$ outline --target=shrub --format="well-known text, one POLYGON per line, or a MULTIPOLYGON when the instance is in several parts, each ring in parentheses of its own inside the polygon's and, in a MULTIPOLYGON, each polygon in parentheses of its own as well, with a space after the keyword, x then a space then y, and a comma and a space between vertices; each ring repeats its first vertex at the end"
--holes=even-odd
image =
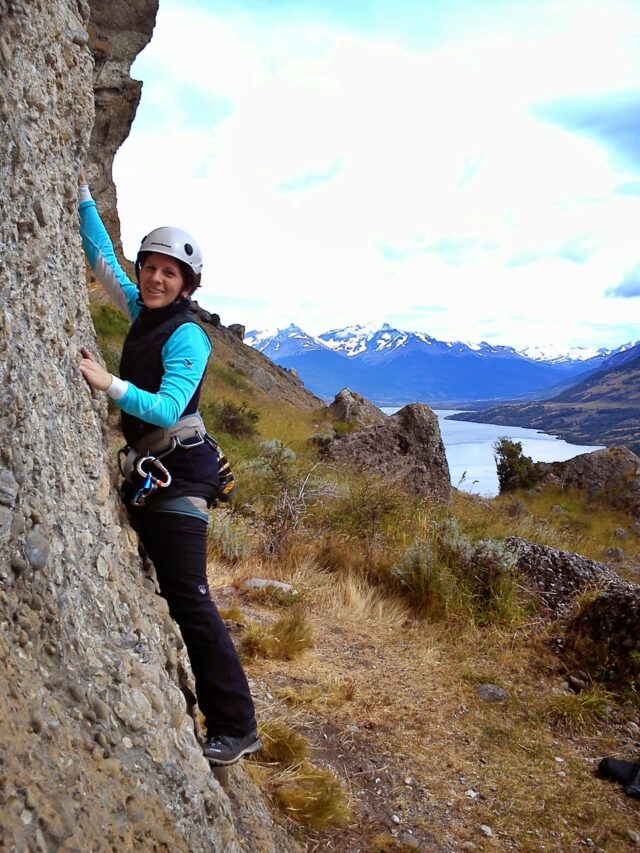
POLYGON ((426 615, 435 616, 442 616, 449 608, 452 591, 452 579, 433 544, 424 540, 419 540, 410 545, 392 571, 394 577, 416 607, 426 615))
POLYGON ((277 763, 288 767, 301 763, 308 755, 308 742, 296 729, 288 725, 280 719, 271 719, 264 722, 260 727, 260 738, 262 742, 262 748, 260 752, 260 761, 277 763))
POLYGON ((485 539, 474 542, 449 525, 449 533, 441 537, 441 547, 445 556, 464 588, 473 618, 480 624, 508 624, 517 621, 521 615, 521 607, 517 595, 517 589, 513 572, 517 561, 515 554, 508 549, 502 541, 491 539, 485 539))
POLYGON ((455 519, 448 518, 432 524, 429 539, 416 541, 407 549, 393 570, 393 576, 418 610, 437 618, 450 613, 466 614, 479 624, 512 623, 520 619, 521 609, 513 571, 518 559, 500 540, 486 539, 474 541, 463 532, 455 519))
POLYGON ((270 659, 290 660, 297 656, 313 645, 311 628, 308 624, 304 610, 300 607, 296 607, 270 626, 264 627, 253 623, 245 632, 240 643, 242 651, 246 654, 253 657, 264 657, 270 659))
POLYGON ((356 540, 364 545, 368 551, 378 539, 386 536, 394 540, 407 524, 412 510, 411 501, 401 487, 377 477, 361 475, 351 482, 346 493, 337 497, 328 507, 326 521, 329 527, 338 532, 348 539, 356 540))
POLYGON ((226 399, 221 402, 215 400, 204 407, 204 414, 207 420, 213 424, 212 432, 224 432, 237 438, 248 438, 257 434, 256 426, 260 416, 258 411, 249 407, 244 400, 240 405, 226 399))
POLYGON ((520 488, 530 488, 540 482, 543 476, 541 471, 531 458, 522 454, 522 444, 503 437, 494 443, 493 447, 499 483, 500 493, 511 491, 520 488))
POLYGON ((337 438, 350 434, 354 432, 358 429, 358 425, 354 423, 348 423, 341 421, 335 421, 333 424, 333 435, 337 438))
POLYGON ((91 313, 96 333, 99 337, 118 338, 123 341, 129 331, 131 323, 123 313, 110 305, 102 305, 92 309, 91 313))
POLYGON ((347 796, 342 786, 331 770, 304 763, 288 780, 276 788, 275 795, 281 807, 290 817, 300 823, 316 828, 323 828, 344 824, 350 813, 347 796))
POLYGON ((550 722, 560 726, 572 732, 583 731, 592 727, 608 716, 613 694, 598 685, 594 685, 591 690, 569 695, 559 695, 553 698, 550 702, 545 715, 550 722))
POLYGON ((314 475, 320 463, 314 463, 306 473, 295 466, 296 453, 282 442, 274 440, 260 442, 261 455, 243 464, 240 469, 249 475, 250 488, 254 493, 253 500, 255 504, 250 510, 254 513, 266 553, 273 555, 282 551, 291 534, 297 529, 307 515, 310 504, 333 490, 332 485, 314 475))
POLYGON ((248 555, 254 550, 257 544, 256 535, 247 525, 240 515, 231 511, 225 511, 218 509, 210 513, 210 523, 208 531, 208 558, 212 559, 217 556, 221 556, 230 561, 235 562, 248 555))

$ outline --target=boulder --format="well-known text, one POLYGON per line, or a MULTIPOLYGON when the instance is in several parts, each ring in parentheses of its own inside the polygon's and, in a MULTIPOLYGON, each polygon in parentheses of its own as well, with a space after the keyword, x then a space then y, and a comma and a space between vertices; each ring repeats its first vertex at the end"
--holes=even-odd
POLYGON ((244 340, 246 329, 244 325, 238 323, 234 323, 228 326, 229 331, 242 341, 244 340))
POLYGON ((329 408, 329 414, 334 421, 341 421, 348 424, 355 424, 359 426, 367 426, 372 424, 383 423, 388 417, 377 406, 361 395, 345 387, 336 396, 329 408))
POLYGON ((608 587, 593 601, 584 606, 569 624, 566 634, 566 651, 577 657, 582 667, 589 670, 597 677, 614 673, 619 677, 627 674, 637 678, 638 656, 640 652, 640 585, 620 580, 608 587))
POLYGON ((327 456, 337 462, 387 478, 390 482, 399 483, 411 493, 443 503, 449 502, 451 494, 450 474, 437 417, 429 407, 423 404, 409 404, 393 415, 384 418, 384 422, 365 427, 359 431, 334 440, 326 449, 327 456))
POLYGON ((640 519, 640 458, 626 447, 616 446, 580 455, 563 462, 537 463, 536 468, 544 474, 543 483, 556 485, 561 488, 577 488, 586 492, 591 499, 600 501, 629 512, 640 519))
POLYGON ((606 565, 589 559, 578 554, 532 543, 518 537, 511 537, 506 540, 507 547, 516 554, 517 560, 516 570, 524 576, 525 586, 534 591, 552 614, 558 616, 566 614, 572 607, 576 597, 586 589, 592 587, 603 588, 609 584, 620 580, 618 575, 606 565))

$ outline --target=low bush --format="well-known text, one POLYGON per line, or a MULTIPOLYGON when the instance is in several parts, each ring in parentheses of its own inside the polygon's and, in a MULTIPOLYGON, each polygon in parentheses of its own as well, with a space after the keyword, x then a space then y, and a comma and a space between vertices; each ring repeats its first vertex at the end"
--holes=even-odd
POLYGON ((552 724, 559 726, 571 732, 584 731, 594 727, 609 715, 612 700, 614 695, 599 685, 595 685, 589 690, 575 694, 559 695, 552 698, 547 705, 545 716, 552 724))
POLYGON ((521 618, 522 606, 518 597, 514 572, 516 557, 501 541, 489 539, 474 541, 463 532, 455 519, 447 518, 442 521, 432 523, 429 538, 415 541, 404 553, 393 569, 393 577, 420 612, 440 619, 449 614, 467 615, 479 624, 513 624, 521 618))
POLYGON ((341 421, 335 421, 333 424, 333 433, 335 437, 339 438, 346 435, 350 434, 354 432, 358 429, 358 425, 354 423, 348 423, 341 421))
POLYGON ((208 556, 209 560, 220 557, 232 562, 236 562, 252 553, 257 547, 257 536, 248 523, 239 513, 218 508, 210 513, 210 524, 208 530, 208 556))
POLYGON ((260 727, 260 737, 262 744, 260 752, 260 760, 264 762, 275 763, 288 767, 299 764, 307 758, 309 749, 307 740, 295 729, 280 719, 268 719, 260 727))
POLYGON ((262 626, 255 623, 249 626, 243 635, 240 644, 241 649, 245 655, 252 657, 261 657, 272 659, 291 660, 313 646, 312 632, 302 607, 296 607, 269 626, 262 626))
POLYGON ((543 476, 542 472, 533 460, 522 453, 522 443, 502 437, 493 446, 499 483, 500 493, 522 488, 530 488, 540 482, 543 476))
POLYGON ((337 493, 333 500, 327 502, 317 520, 321 527, 327 527, 352 543, 350 549, 363 548, 368 551, 376 541, 386 541, 392 544, 401 540, 406 530, 412 527, 414 511, 414 502, 404 489, 381 478, 361 474, 344 484, 341 492, 337 493))
POLYGON ((129 330, 132 323, 123 313, 110 305, 101 305, 92 307, 91 314, 96 334, 101 338, 115 338, 119 340, 121 345, 129 330))
POLYGON ((240 404, 227 400, 209 402, 203 409, 203 415, 208 426, 211 425, 211 430, 214 434, 222 432, 237 438, 249 438, 257 435, 257 426, 260 416, 259 412, 251 407, 244 401, 240 404))
POLYGON ((339 781, 330 769, 316 767, 306 762, 275 789, 275 795, 281 807, 289 817, 298 822, 317 829, 341 825, 348 819, 350 812, 347 794, 339 781))
POLYGON ((453 601, 458 598, 459 588, 455 578, 444 561, 442 561, 434 544, 423 540, 419 540, 410 545, 392 571, 393 576, 406 594, 419 611, 425 615, 440 619, 452 610, 459 611, 458 603, 453 601))

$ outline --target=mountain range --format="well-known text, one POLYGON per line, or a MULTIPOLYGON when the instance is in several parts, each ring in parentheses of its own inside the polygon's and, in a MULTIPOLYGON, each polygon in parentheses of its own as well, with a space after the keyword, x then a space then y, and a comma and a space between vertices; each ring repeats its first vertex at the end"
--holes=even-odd
POLYGON ((404 331, 385 324, 378 328, 362 325, 330 330, 317 336, 310 335, 293 324, 274 332, 252 330, 246 333, 244 342, 260 351, 282 367, 295 370, 309 389, 325 400, 330 400, 345 386, 384 406, 394 406, 421 400, 442 407, 469 404, 545 399, 558 394, 597 371, 607 367, 610 359, 618 359, 618 363, 632 357, 639 342, 631 342, 614 350, 579 348, 564 352, 555 347, 548 348, 534 347, 521 351, 509 346, 496 346, 486 343, 442 342, 425 333, 404 331))
POLYGON ((451 419, 527 427, 551 433, 577 444, 623 445, 640 454, 640 343, 624 352, 617 352, 606 358, 600 368, 561 393, 547 400, 520 404, 502 405, 450 416, 451 419))

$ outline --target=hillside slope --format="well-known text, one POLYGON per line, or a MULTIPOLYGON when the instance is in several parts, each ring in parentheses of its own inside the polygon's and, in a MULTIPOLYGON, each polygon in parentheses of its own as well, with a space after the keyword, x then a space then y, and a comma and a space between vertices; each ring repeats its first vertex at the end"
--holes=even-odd
POLYGON ((496 406, 471 413, 457 414, 450 419, 522 426, 557 434, 565 439, 584 444, 623 445, 638 453, 640 449, 640 355, 598 372, 548 401, 542 402, 496 406))

